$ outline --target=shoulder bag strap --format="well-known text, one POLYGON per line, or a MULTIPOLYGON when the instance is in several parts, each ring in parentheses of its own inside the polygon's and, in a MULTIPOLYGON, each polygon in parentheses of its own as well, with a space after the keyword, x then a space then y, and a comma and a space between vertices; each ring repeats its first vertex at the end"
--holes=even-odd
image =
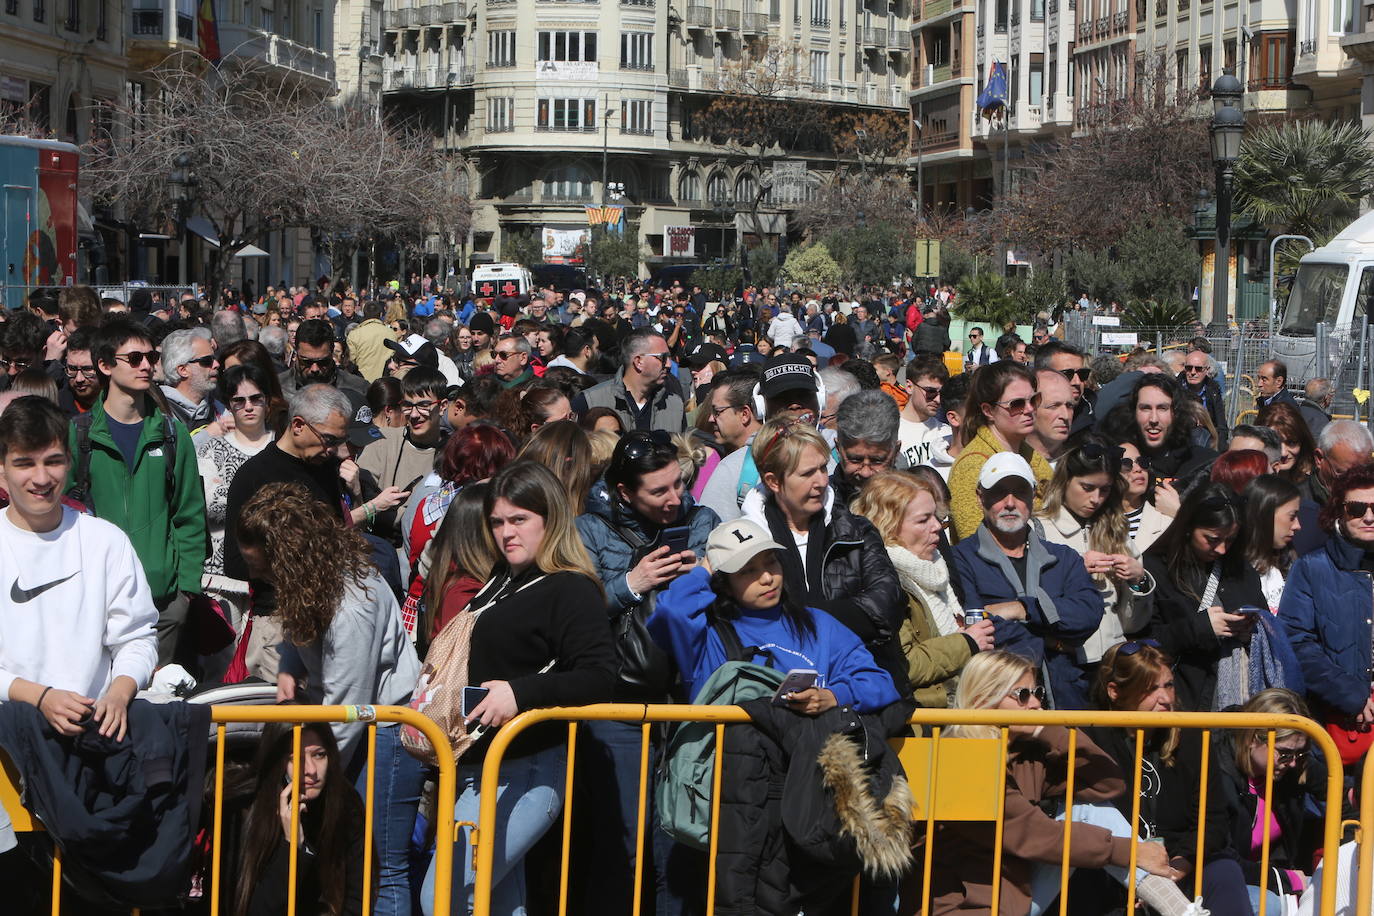
POLYGON ((1207 613, 1214 603, 1219 586, 1219 564, 1214 563, 1210 573, 1208 579, 1198 610, 1199 613, 1207 613))

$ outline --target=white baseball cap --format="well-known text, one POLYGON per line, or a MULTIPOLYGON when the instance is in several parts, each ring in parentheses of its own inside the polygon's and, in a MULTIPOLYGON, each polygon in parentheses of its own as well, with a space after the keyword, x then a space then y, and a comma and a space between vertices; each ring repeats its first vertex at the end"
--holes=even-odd
POLYGON ((989 490, 1008 478, 1020 478, 1033 488, 1035 484, 1035 476, 1028 462, 1018 454, 1013 452, 998 452, 990 457, 982 467, 978 480, 978 486, 984 490, 989 490))
POLYGON ((756 555, 766 550, 782 549, 758 523, 744 519, 738 519, 718 525, 707 538, 706 555, 712 570, 727 573, 737 573, 756 555))

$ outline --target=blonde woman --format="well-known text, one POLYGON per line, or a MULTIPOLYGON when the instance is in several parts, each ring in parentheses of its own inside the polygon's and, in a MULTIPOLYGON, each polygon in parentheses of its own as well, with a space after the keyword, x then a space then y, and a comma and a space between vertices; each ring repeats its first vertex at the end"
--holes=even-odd
MULTIPOLYGON (((1002 854, 1010 859, 1002 867, 999 916, 1039 916, 1058 895, 1065 838, 1065 800, 1069 731, 1063 727, 1025 724, 1009 727, 1002 854)), ((1125 789, 1121 771, 1109 756, 1080 732, 1076 741, 1072 824, 1069 828, 1071 868, 1101 868, 1124 885, 1133 845, 1137 856, 1136 887, 1140 899, 1161 916, 1185 916, 1194 911, 1175 883, 1177 876, 1162 845, 1136 842, 1131 826, 1109 801, 1125 789)), ((991 914, 989 876, 996 832, 993 824, 950 822, 934 845, 935 866, 932 872, 932 916, 991 914)), ((976 654, 964 668, 955 697, 959 709, 1040 710, 1044 694, 1031 661, 1000 650, 976 654)), ((994 739, 1001 733, 996 726, 952 726, 946 733, 955 737, 994 739)))
POLYGON ((1123 641, 1124 637, 1145 630, 1149 622, 1150 605, 1133 599, 1151 594, 1154 584, 1131 541, 1122 501, 1121 450, 1093 437, 1060 458, 1054 475, 1045 488, 1042 508, 1037 513, 1042 522, 1042 534, 1046 541, 1070 546, 1082 556, 1084 565, 1102 595, 1104 614, 1097 632, 1085 642, 1080 663, 1095 667, 1109 647, 1123 641))
POLYGON ((898 636, 917 704, 924 707, 949 707, 957 674, 975 653, 993 649, 993 622, 985 619, 965 628, 961 601, 948 564, 940 549, 943 524, 939 510, 941 495, 932 483, 907 472, 883 471, 870 478, 851 507, 856 515, 868 518, 881 535, 907 600, 907 616, 901 625, 898 636))
MULTIPOLYGON (((503 468, 489 484, 483 509, 498 557, 490 579, 469 603, 467 613, 481 613, 470 640, 469 684, 487 689, 486 697, 470 712, 469 724, 486 726, 486 733, 466 752, 459 767, 459 793, 453 820, 475 824, 479 809, 482 766, 492 733, 523 710, 556 705, 581 705, 609 701, 617 674, 615 654, 604 613, 605 599, 597 574, 576 530, 564 486, 545 466, 523 459, 503 468)), ((556 725, 551 729, 534 727, 512 744, 501 765, 497 831, 502 840, 493 867, 491 909, 498 914, 525 912, 524 856, 559 816, 562 807, 566 765, 565 733, 556 725)), ((467 836, 455 842, 454 900, 470 909, 474 870, 467 836)), ((435 872, 431 862, 421 897, 426 912, 432 912, 435 872)))
POLYGON ((828 467, 830 447, 813 425, 790 418, 770 420, 761 427, 750 446, 761 483, 747 494, 741 507, 743 516, 760 525, 780 546, 786 589, 802 604, 829 612, 863 640, 880 666, 890 673, 900 695, 910 695, 905 661, 896 638, 906 614, 896 572, 887 556, 882 537, 869 521, 852 513, 836 496, 830 485, 828 467))

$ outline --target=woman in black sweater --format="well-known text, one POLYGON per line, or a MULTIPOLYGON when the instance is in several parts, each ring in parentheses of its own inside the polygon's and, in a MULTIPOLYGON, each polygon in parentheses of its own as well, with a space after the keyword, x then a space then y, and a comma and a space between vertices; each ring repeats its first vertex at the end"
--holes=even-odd
MULTIPOLYGON (((531 461, 517 461, 491 480, 485 503, 486 516, 500 559, 491 577, 462 613, 477 614, 470 645, 468 684, 488 689, 486 697, 470 712, 469 727, 482 726, 487 730, 464 755, 459 766, 455 821, 478 821, 482 767, 492 732, 525 709, 553 706, 573 706, 610 701, 617 674, 616 658, 605 613, 605 597, 591 561, 575 529, 566 493, 552 471, 531 461)), ((524 856, 560 815, 566 766, 565 727, 553 723, 525 731, 511 744, 502 761, 492 876, 491 913, 501 915, 525 911, 524 856)), ((474 873, 467 837, 455 841, 455 854, 464 857, 453 872, 455 908, 470 907, 474 873)), ((432 912, 435 874, 433 863, 425 876, 422 903, 426 913, 432 912)))

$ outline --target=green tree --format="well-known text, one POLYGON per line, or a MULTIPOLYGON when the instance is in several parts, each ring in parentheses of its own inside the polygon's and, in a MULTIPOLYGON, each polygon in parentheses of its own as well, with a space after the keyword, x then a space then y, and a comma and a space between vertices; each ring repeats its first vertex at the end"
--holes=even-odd
POLYGON ((1122 319, 1123 327, 1130 329, 1161 330, 1178 333, 1189 331, 1198 315, 1189 303, 1177 300, 1162 301, 1144 300, 1130 302, 1123 311, 1122 319))
POLYGON ((604 227, 595 227, 592 231, 589 244, 580 246, 579 251, 583 256, 585 264, 599 276, 634 278, 639 277, 639 265, 641 258, 641 247, 638 242, 638 225, 628 223, 623 232, 613 232, 604 227))
POLYGON ((975 256, 965 248, 946 238, 941 244, 940 255, 940 273, 942 282, 957 285, 967 278, 977 273, 975 256))
POLYGON ((1024 323, 1030 321, 1041 311, 1052 312, 1063 303, 1064 293, 1063 280, 1060 275, 1050 269, 1040 269, 1029 275, 1014 279, 1009 286, 1008 293, 1015 306, 1018 320, 1024 323))
POLYGON ((1075 294, 1084 293, 1103 302, 1124 300, 1126 287, 1120 264, 1112 259, 1107 250, 1087 250, 1079 249, 1069 254, 1064 260, 1064 273, 1069 292, 1075 294))
POLYGON ((748 268, 751 284, 758 286, 770 286, 775 283, 779 269, 776 250, 771 244, 763 243, 749 250, 746 256, 746 263, 748 268))
POLYGON ((987 322, 999 329, 1007 322, 1015 322, 1030 316, 1021 315, 1021 308, 1017 301, 1009 294, 1003 277, 989 270, 965 279, 959 286, 954 308, 956 314, 961 318, 987 322))
POLYGON ((787 255, 780 274, 780 279, 789 284, 799 286, 809 291, 819 291, 824 288, 836 285, 840 280, 841 268, 824 243, 819 242, 805 247, 792 249, 787 255))
POLYGON ((1374 133, 1353 122, 1326 123, 1313 120, 1267 125, 1247 133, 1241 147, 1235 175, 1237 208, 1275 230, 1315 237, 1354 218, 1374 182, 1374 155, 1370 148, 1374 133))
POLYGON ((1154 220, 1143 220, 1135 223, 1122 239, 1116 250, 1122 278, 1128 298, 1166 302, 1188 301, 1193 287, 1199 281, 1200 263, 1196 247, 1187 236, 1183 222, 1169 217, 1154 220))
POLYGON ((528 267, 543 261, 542 246, 537 230, 532 229, 527 230, 510 230, 503 232, 501 246, 501 258, 503 262, 520 264, 528 267))
POLYGON ((868 225, 862 228, 853 227, 825 234, 821 240, 840 266, 843 280, 850 283, 862 284, 887 285, 894 280, 911 273, 913 266, 913 255, 907 236, 899 227, 886 223, 868 225))

